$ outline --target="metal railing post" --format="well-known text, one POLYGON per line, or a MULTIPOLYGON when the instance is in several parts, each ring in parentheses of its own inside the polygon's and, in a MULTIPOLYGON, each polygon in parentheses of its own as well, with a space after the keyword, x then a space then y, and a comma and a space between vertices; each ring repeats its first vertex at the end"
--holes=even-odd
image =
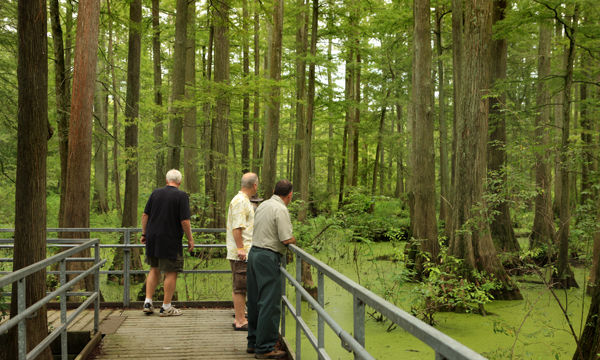
MULTIPOLYGON (((295 292, 296 296, 296 359, 301 360, 301 326, 299 321, 302 313, 301 309, 302 305, 301 302, 302 300, 300 291, 297 287, 295 292)), ((296 255, 296 279, 301 285, 302 269, 302 260, 300 256, 296 255)))
MULTIPOLYGON (((18 324, 18 356, 19 360, 25 360, 27 353, 26 325, 26 319, 22 319, 18 324)), ((26 285, 25 278, 23 278, 18 280, 17 290, 18 296, 17 304, 18 314, 23 313, 26 309, 26 285)))
POLYGON ((124 286, 123 303, 124 307, 129 307, 130 301, 130 293, 129 289, 130 283, 130 278, 129 274, 130 270, 130 247, 129 249, 130 241, 130 234, 131 234, 129 229, 125 229, 124 236, 124 241, 125 247, 123 248, 124 254, 123 284, 124 286))
MULTIPOLYGON (((95 291, 97 295, 94 306, 94 334, 97 334, 99 329, 99 320, 100 298, 100 267, 95 272, 95 291)), ((95 254, 94 259, 94 264, 98 264, 100 261, 100 255, 99 251, 100 249, 99 245, 101 244, 99 240, 94 246, 94 250, 95 254)))
MULTIPOLYGON (((281 328, 280 332, 282 337, 285 338, 286 333, 285 328, 286 330, 286 306, 284 300, 283 300, 286 296, 286 280, 284 276, 281 276, 282 296, 280 304, 282 310, 281 313, 281 328)), ((283 268, 285 269, 287 265, 287 252, 282 258, 281 263, 283 268)))
MULTIPOLYGON (((318 270, 318 301, 319 305, 323 308, 325 307, 324 302, 324 276, 322 272, 318 270)), ((318 324, 317 328, 318 334, 318 346, 320 349, 324 349, 324 320, 322 316, 318 313, 318 324)))
MULTIPOLYGON (((364 302, 359 299, 355 294, 353 297, 353 303, 354 325, 354 337, 364 349, 365 346, 365 306, 364 302)), ((358 358, 356 352, 354 356, 356 360, 358 358)))
MULTIPOLYGON (((68 349, 67 328, 65 327, 61 333, 61 360, 68 360, 68 349)), ((61 294, 60 299, 60 311, 61 325, 67 324, 67 298, 66 294, 61 294)), ((66 268, 66 259, 60 260, 60 284, 61 286, 67 283, 66 268)))

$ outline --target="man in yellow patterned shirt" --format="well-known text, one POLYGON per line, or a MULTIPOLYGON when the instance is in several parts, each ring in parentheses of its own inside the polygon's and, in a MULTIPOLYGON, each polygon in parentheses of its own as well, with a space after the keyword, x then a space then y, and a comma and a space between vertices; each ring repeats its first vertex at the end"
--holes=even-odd
POLYGON ((235 318, 233 326, 236 331, 247 331, 248 326, 245 315, 246 283, 247 255, 251 247, 254 222, 254 208, 249 199, 257 193, 258 185, 258 176, 254 173, 248 172, 242 176, 241 183, 241 188, 237 195, 231 200, 228 211, 226 240, 227 246, 227 257, 230 261, 233 277, 233 301, 235 314, 235 318))

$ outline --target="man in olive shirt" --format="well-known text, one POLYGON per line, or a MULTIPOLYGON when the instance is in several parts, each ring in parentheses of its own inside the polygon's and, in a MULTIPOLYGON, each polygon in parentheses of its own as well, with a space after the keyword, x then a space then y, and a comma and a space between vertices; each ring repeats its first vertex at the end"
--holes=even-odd
POLYGON ((248 256, 247 283, 248 309, 248 345, 247 352, 256 353, 255 357, 259 359, 266 359, 281 358, 286 355, 284 351, 274 349, 278 338, 279 324, 281 310, 281 297, 282 293, 280 268, 281 258, 285 253, 286 245, 295 243, 296 241, 292 233, 292 226, 287 206, 293 197, 292 184, 287 180, 280 180, 275 187, 273 196, 261 204, 256 210, 254 221, 253 244, 248 256))

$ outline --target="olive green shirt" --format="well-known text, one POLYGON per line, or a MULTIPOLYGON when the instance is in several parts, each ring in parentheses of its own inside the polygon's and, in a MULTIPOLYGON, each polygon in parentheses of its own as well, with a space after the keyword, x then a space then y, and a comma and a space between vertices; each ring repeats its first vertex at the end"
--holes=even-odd
POLYGON ((252 245, 258 247, 268 249, 284 255, 286 248, 282 242, 293 238, 292 230, 292 226, 289 213, 287 207, 279 195, 274 195, 270 198, 259 205, 255 212, 254 223, 254 229, 252 239, 252 245))

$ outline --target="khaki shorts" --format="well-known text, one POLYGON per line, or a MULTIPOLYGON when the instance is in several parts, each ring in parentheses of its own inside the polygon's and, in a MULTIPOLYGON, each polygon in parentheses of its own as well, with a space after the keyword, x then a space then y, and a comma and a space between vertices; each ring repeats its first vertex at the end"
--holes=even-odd
POLYGON ((230 260, 231 267, 233 280, 233 292, 237 294, 245 294, 247 289, 246 282, 247 266, 247 262, 243 261, 230 260))
POLYGON ((159 268, 160 271, 164 273, 171 272, 178 272, 176 273, 182 272, 183 268, 183 263, 184 263, 182 255, 178 255, 177 259, 159 258, 154 257, 150 256, 146 256, 146 263, 153 267, 159 268))

